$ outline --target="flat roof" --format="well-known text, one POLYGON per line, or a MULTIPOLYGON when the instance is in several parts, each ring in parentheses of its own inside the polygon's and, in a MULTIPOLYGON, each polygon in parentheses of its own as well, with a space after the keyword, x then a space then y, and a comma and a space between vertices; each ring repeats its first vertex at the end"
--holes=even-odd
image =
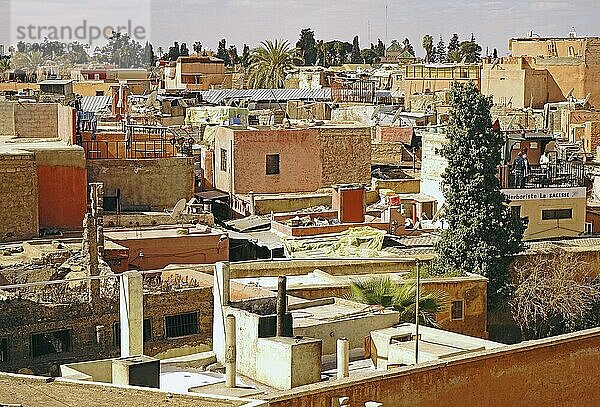
POLYGON ((110 239, 115 240, 135 240, 159 238, 179 238, 194 237, 209 236, 213 237, 217 235, 226 234, 226 232, 203 225, 184 225, 184 229, 188 229, 190 233, 184 234, 177 233, 182 227, 153 228, 149 229, 140 229, 116 230, 106 231, 105 236, 110 239))

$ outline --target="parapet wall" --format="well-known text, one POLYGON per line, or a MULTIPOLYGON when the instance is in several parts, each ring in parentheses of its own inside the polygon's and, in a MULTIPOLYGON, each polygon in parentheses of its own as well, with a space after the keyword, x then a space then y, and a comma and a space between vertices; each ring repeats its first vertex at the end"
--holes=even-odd
POLYGON ((549 338, 446 359, 442 361, 425 363, 420 368, 404 367, 375 373, 371 372, 327 383, 320 383, 297 388, 292 392, 282 392, 271 397, 269 401, 271 407, 329 407, 334 397, 346 396, 350 398, 350 406, 364 405, 365 401, 377 401, 386 406, 488 406, 587 406, 600 405, 600 388, 597 383, 600 370, 600 328, 588 330, 549 338))

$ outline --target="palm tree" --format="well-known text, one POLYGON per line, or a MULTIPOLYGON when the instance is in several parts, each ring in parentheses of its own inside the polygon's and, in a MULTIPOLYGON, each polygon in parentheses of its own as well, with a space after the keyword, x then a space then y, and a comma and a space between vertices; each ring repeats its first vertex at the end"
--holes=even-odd
MULTIPOLYGON (((366 304, 388 308, 392 308, 400 313, 400 319, 405 322, 415 322, 416 288, 416 283, 404 283, 398 286, 393 283, 389 276, 350 282, 350 292, 349 299, 366 304)), ((437 326, 436 319, 437 314, 447 308, 449 301, 448 295, 445 291, 437 290, 426 293, 421 290, 419 305, 419 322, 425 325, 432 326, 437 326)))
POLYGON ((291 48, 287 41, 273 41, 268 40, 261 42, 261 46, 254 49, 251 56, 251 63, 249 67, 248 83, 251 88, 283 88, 286 71, 294 67, 294 56, 295 50, 291 48))
POLYGON ((10 58, 0 58, 0 77, 2 77, 5 72, 10 69, 10 58))
POLYGON ((28 80, 32 80, 34 75, 39 67, 48 64, 41 51, 32 51, 27 53, 21 52, 17 52, 13 55, 12 60, 12 66, 17 69, 23 69, 26 73, 28 80))
POLYGON ((425 60, 426 63, 433 62, 431 59, 433 48, 433 39, 431 35, 425 35, 422 39, 422 45, 425 51, 426 51, 425 60))

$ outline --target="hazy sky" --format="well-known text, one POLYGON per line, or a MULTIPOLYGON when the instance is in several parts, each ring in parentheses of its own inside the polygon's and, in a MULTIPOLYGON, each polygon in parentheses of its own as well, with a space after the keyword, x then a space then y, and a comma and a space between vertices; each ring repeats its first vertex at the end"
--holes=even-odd
POLYGON ((431 34, 436 42, 441 34, 446 44, 452 33, 457 32, 462 39, 469 39, 472 31, 484 49, 497 47, 501 55, 507 51, 508 38, 525 35, 530 30, 541 36, 566 36, 573 25, 579 35, 600 35, 597 22, 600 18, 600 0, 549 0, 541 1, 511 0, 507 1, 439 0, 386 1, 382 0, 155 0, 132 0, 128 1, 106 0, 56 0, 52 1, 28 0, 0 0, 1 10, 0 17, 10 15, 10 33, 13 43, 17 33, 16 28, 33 24, 39 27, 53 24, 57 26, 70 25, 75 29, 84 19, 90 24, 99 26, 124 24, 131 20, 134 26, 144 26, 145 38, 153 43, 165 47, 174 40, 187 42, 189 49, 194 41, 201 41, 205 47, 215 49, 219 38, 226 38, 229 44, 237 44, 240 51, 243 43, 254 46, 264 39, 281 38, 296 42, 300 29, 308 27, 314 29, 316 38, 326 40, 339 39, 351 42, 354 35, 359 35, 362 48, 378 39, 387 40, 409 38, 418 54, 422 56, 421 39, 424 34, 431 34), (387 8, 387 36, 386 31, 386 4, 387 8))

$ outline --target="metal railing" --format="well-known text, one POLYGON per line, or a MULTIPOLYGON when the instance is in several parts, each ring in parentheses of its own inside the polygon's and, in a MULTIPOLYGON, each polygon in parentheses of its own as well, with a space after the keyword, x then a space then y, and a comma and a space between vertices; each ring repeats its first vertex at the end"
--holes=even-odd
POLYGON ((82 143, 87 159, 132 159, 155 158, 167 158, 176 156, 178 152, 177 147, 169 141, 163 138, 155 139, 133 140, 129 141, 121 140, 107 140, 83 141, 82 143))
POLYGON ((539 188, 562 187, 577 187, 586 185, 586 175, 584 163, 575 161, 570 162, 564 161, 558 161, 550 164, 545 168, 538 164, 529 166, 529 170, 525 173, 522 180, 520 175, 513 171, 513 166, 506 165, 499 167, 498 174, 502 188, 539 188))

